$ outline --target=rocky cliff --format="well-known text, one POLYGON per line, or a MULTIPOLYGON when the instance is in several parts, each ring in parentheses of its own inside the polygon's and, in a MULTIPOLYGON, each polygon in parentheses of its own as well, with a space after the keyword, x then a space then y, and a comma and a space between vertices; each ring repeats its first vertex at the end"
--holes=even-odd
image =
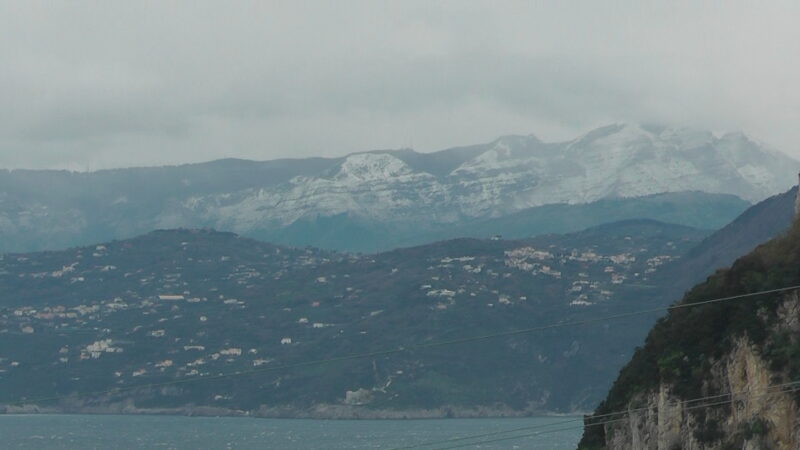
MULTIPOLYGON (((744 336, 738 338, 729 351, 722 357, 711 361, 711 376, 704 381, 703 392, 720 392, 700 402, 688 401, 675 393, 675 387, 670 383, 660 383, 657 389, 635 396, 629 404, 629 414, 609 416, 609 420, 621 420, 607 426, 602 432, 605 436, 605 447, 611 449, 724 449, 731 448, 754 449, 796 449, 800 440, 800 433, 797 426, 798 410, 797 396, 785 373, 772 371, 770 361, 762 355, 765 349, 744 336)), ((781 320, 773 326, 772 332, 789 331, 799 333, 797 317, 799 304, 797 295, 790 295, 781 306, 781 320)))
MULTIPOLYGON (((675 309, 652 329, 645 342, 622 371, 606 399, 586 422, 584 436, 579 449, 796 449, 800 443, 800 397, 797 393, 800 379, 800 296, 797 289, 718 303, 675 309)), ((786 234, 767 243, 735 262, 730 269, 719 271, 687 294, 682 304, 800 285, 800 226, 796 222, 786 234)))

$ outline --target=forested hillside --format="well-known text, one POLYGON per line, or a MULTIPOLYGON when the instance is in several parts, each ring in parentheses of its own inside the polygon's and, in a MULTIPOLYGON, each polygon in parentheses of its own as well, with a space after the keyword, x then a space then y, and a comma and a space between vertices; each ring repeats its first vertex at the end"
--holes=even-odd
POLYGON ((595 412, 597 419, 588 418, 580 449, 673 448, 796 448, 800 442, 797 430, 798 405, 797 384, 800 380, 800 298, 797 287, 800 283, 800 225, 796 221, 786 233, 758 247, 747 255, 738 259, 729 269, 721 270, 691 290, 678 305, 687 305, 672 311, 651 330, 644 344, 622 370, 606 399, 595 412), (689 307, 693 303, 711 299, 732 297, 778 289, 784 290, 722 302, 689 307))
POLYGON ((664 264, 677 258, 702 239, 707 232, 650 221, 628 221, 567 235, 552 235, 520 241, 461 239, 367 256, 275 246, 225 233, 197 230, 158 231, 133 239, 56 252, 4 255, 0 261, 0 380, 5 387, 0 401, 79 411, 120 411, 126 408, 175 408, 188 413, 202 407, 215 407, 219 414, 242 410, 261 415, 341 417, 516 414, 584 410, 597 402, 616 371, 630 356, 632 336, 642 336, 651 322, 642 320, 620 327, 604 325, 565 328, 339 362, 282 370, 280 366, 484 335, 641 309, 652 306, 652 278, 664 264), (142 388, 85 397, 78 394, 175 381, 168 389, 142 388), (213 377, 258 369, 257 374, 218 378, 213 377), (37 402, 38 398, 64 395, 54 402, 37 402))

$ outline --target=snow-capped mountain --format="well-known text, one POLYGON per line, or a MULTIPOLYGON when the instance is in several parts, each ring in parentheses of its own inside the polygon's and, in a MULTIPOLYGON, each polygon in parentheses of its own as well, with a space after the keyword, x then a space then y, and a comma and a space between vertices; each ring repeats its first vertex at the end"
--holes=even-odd
POLYGON ((751 203, 786 190, 794 184, 800 163, 739 133, 716 136, 708 131, 623 124, 602 127, 568 142, 545 143, 533 136, 505 136, 490 143, 423 154, 408 150, 364 152, 333 159, 317 158, 260 162, 232 160, 174 167, 123 169, 86 173, 47 171, 0 171, 0 250, 46 248, 129 236, 158 228, 206 226, 281 241, 281 230, 298 228, 304 233, 326 232, 332 227, 344 227, 354 236, 364 233, 390 233, 400 225, 419 229, 455 226, 466 222, 500 217, 548 204, 582 204, 608 198, 632 198, 667 192, 692 191, 735 195, 751 203), (22 240, 32 243, 27 246, 15 245, 22 240))
POLYGON ((719 138, 708 132, 666 128, 649 128, 633 125, 614 125, 595 130, 570 142, 554 144, 543 143, 533 136, 504 136, 457 164, 448 172, 437 176, 420 167, 412 167, 403 152, 375 152, 349 155, 320 175, 295 177, 285 183, 241 192, 236 202, 231 202, 229 195, 193 197, 183 204, 186 208, 213 222, 225 223, 236 231, 245 232, 260 223, 279 223, 285 225, 308 216, 347 214, 378 221, 415 221, 421 218, 442 222, 454 222, 466 218, 496 217, 528 208, 555 203, 586 203, 609 197, 636 197, 665 192, 696 191, 731 194, 752 202, 785 190, 795 183, 798 163, 782 154, 768 149, 740 134, 727 134, 719 138))

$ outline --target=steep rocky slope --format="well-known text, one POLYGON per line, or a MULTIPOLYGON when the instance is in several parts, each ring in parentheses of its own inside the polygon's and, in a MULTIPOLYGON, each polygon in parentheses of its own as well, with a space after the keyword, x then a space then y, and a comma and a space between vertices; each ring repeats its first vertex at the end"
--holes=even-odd
POLYGON ((666 297, 679 298, 684 292, 680 290, 701 282, 716 269, 728 267, 738 258, 748 253, 759 245, 785 232, 792 223, 794 215, 794 204, 797 193, 797 186, 784 193, 768 198, 749 208, 730 223, 716 231, 687 253, 681 260, 670 264, 661 271, 659 276, 665 279, 673 280, 675 288, 665 293, 666 297))
MULTIPOLYGON (((596 419, 588 418, 580 449, 675 449, 721 449, 736 448, 759 449, 796 449, 800 443, 800 397, 795 382, 800 381, 800 296, 796 290, 673 310, 651 330, 643 347, 636 351, 631 361, 623 368, 606 399, 595 412, 596 419)), ((796 221, 786 234, 772 240, 739 259, 729 268, 718 272, 691 290, 681 302, 686 305, 703 300, 800 285, 800 225, 796 221)))
MULTIPOLYGON (((532 136, 506 136, 491 143, 424 154, 406 150, 359 153, 333 159, 284 160, 261 162, 230 160, 176 167, 125 169, 86 173, 43 171, 0 171, 0 251, 50 249, 133 236, 158 228, 211 227, 263 239, 281 239, 296 246, 323 243, 297 240, 314 234, 303 231, 334 228, 340 231, 326 242, 345 242, 340 248, 363 251, 384 250, 383 240, 400 246, 433 241, 402 241, 415 234, 438 233, 473 222, 495 219, 542 205, 562 204, 575 205, 611 198, 632 198, 668 192, 689 191, 733 195, 752 203, 791 187, 799 163, 738 133, 717 137, 709 132, 622 124, 600 128, 568 142, 545 143, 532 136)), ((504 234, 503 228, 490 234, 504 234)))
POLYGON ((437 348, 421 349, 330 364, 277 370, 283 365, 481 335, 648 308, 648 293, 659 289, 650 282, 659 269, 700 241, 708 232, 650 221, 627 221, 568 235, 553 235, 518 241, 461 239, 367 256, 275 246, 216 231, 158 231, 138 238, 64 251, 3 255, 0 264, 0 404, 19 401, 63 411, 136 411, 143 408, 189 413, 246 411, 260 415, 333 417, 511 415, 550 411, 584 410, 597 402, 618 368, 630 357, 632 339, 643 336, 654 317, 623 327, 596 326, 572 327, 437 348), (191 383, 78 397, 70 394, 187 380, 191 383), (213 375, 267 369, 251 375, 217 379, 213 375), (53 403, 35 400, 54 395, 64 397, 53 403))

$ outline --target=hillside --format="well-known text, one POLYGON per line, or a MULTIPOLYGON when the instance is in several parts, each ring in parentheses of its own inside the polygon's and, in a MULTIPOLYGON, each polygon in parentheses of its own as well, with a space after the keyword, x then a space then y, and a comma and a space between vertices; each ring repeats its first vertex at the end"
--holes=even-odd
POLYGON ((784 193, 771 197, 749 208, 729 224, 715 232, 685 255, 680 262, 672 265, 663 271, 661 275, 681 280, 681 284, 685 286, 693 285, 703 280, 715 268, 729 267, 738 257, 746 254, 759 245, 779 235, 788 229, 793 219, 794 200, 797 194, 797 187, 784 193))
POLYGON ((87 173, 56 171, 0 171, 0 251, 48 250, 132 237, 154 229, 210 227, 251 237, 298 246, 313 245, 352 251, 379 251, 457 237, 502 234, 521 236, 519 232, 548 232, 559 223, 570 223, 570 211, 554 208, 564 215, 549 225, 535 208, 550 205, 582 205, 604 200, 640 198, 658 194, 694 191, 727 197, 673 200, 675 215, 642 213, 627 217, 591 217, 592 207, 576 214, 585 218, 585 227, 623 218, 649 218, 711 229, 722 225, 742 210, 730 211, 730 194, 751 204, 792 187, 800 163, 740 134, 731 133, 718 137, 707 131, 621 124, 599 128, 567 142, 545 143, 533 136, 506 136, 489 143, 423 154, 408 150, 389 150, 350 154, 344 157, 265 161, 226 160, 172 167, 119 169, 87 173), (688 219, 681 207, 710 201, 712 214, 704 221, 688 219))
MULTIPOLYGON (((650 331, 644 344, 622 370, 608 395, 594 413, 603 419, 588 419, 580 449, 742 448, 797 448, 800 443, 798 428, 799 397, 784 384, 800 380, 800 327, 797 320, 800 302, 797 290, 747 298, 742 300, 673 310, 650 331), (717 401, 691 402, 687 400, 708 397, 717 401), (603 416, 616 411, 631 411, 622 415, 603 416), (604 425, 591 425, 612 419, 604 425), (783 385, 784 389, 771 388, 783 385)), ((721 270, 691 290, 682 300, 682 304, 792 286, 800 285, 800 224, 796 221, 787 232, 738 259, 729 269, 721 270)))
POLYGON ((629 198, 611 198, 585 204, 557 204, 528 208, 512 214, 495 218, 462 221, 456 224, 421 224, 412 227, 407 224, 381 224, 343 215, 302 219, 280 229, 254 232, 249 236, 262 240, 293 246, 311 246, 335 250, 373 252, 412 246, 461 237, 482 238, 498 235, 513 239, 526 238, 544 234, 573 232, 604 224, 626 220, 647 219, 710 230, 725 226, 751 205, 732 195, 697 192, 676 192, 629 198))
POLYGON ((654 318, 621 327, 599 325, 576 327, 334 363, 202 381, 204 377, 415 345, 637 310, 650 306, 648 293, 660 288, 649 283, 661 267, 698 243, 707 232, 651 221, 626 221, 567 235, 551 235, 518 241, 462 239, 365 256, 271 245, 230 234, 204 230, 159 231, 129 240, 54 252, 3 255, 0 261, 0 382, 4 386, 0 399, 9 412, 37 407, 55 411, 109 412, 166 411, 190 414, 233 414, 244 411, 261 416, 322 417, 402 417, 496 415, 585 410, 599 400, 617 370, 630 356, 631 340, 642 337, 654 318), (74 394, 163 383, 179 382, 164 388, 140 388, 79 398, 74 394), (58 402, 35 400, 58 395, 58 402))

